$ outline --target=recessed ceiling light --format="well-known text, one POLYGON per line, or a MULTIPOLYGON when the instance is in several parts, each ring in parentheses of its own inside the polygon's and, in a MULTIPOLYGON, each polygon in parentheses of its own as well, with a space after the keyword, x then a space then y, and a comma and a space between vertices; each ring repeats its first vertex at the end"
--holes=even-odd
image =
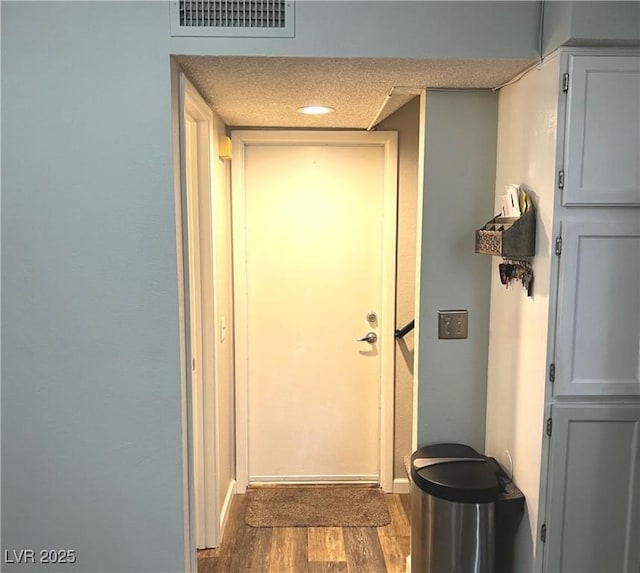
POLYGON ((330 113, 335 111, 335 109, 327 106, 317 105, 312 105, 310 106, 304 106, 297 109, 298 112, 310 115, 322 115, 330 113))

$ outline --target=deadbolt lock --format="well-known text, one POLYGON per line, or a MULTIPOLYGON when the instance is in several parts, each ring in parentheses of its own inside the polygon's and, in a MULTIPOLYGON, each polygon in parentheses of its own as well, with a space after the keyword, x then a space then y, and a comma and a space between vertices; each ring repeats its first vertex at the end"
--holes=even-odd
POLYGON ((368 322, 373 324, 374 323, 377 321, 377 314, 374 312, 372 311, 367 314, 367 318, 366 316, 368 322))

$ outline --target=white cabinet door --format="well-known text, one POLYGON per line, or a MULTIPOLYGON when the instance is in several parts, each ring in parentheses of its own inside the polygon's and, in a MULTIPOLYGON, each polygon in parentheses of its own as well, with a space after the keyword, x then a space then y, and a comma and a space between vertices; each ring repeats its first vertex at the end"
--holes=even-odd
POLYGON ((565 180, 563 198, 563 205, 595 205, 640 204, 640 56, 603 56, 571 55, 569 59, 570 86, 568 93, 565 147, 565 180))
POLYGON ((545 547, 545 571, 552 573, 638 573, 640 563, 640 404, 614 404, 610 405, 557 405, 552 408, 553 419, 547 512, 547 535, 545 547))
POLYGON ((554 386, 554 396, 640 396, 640 212, 634 209, 623 212, 616 210, 601 210, 580 215, 581 219, 562 222, 562 252, 560 263, 555 357, 556 375, 554 386))

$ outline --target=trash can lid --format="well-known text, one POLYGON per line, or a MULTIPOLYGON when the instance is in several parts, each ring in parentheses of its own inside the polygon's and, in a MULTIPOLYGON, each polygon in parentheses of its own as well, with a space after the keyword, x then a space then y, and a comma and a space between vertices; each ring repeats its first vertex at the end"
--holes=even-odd
POLYGON ((498 482, 493 464, 488 463, 487 459, 469 446, 461 444, 435 444, 418 449, 411 457, 411 476, 415 484, 422 490, 435 497, 458 503, 489 503, 497 500, 499 492, 498 482))

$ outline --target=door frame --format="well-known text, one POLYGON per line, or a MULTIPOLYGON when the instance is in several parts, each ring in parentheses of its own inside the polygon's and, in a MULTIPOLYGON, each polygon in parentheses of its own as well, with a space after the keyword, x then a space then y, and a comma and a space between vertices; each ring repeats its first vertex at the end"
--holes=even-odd
POLYGON ((232 197, 235 339, 236 427, 236 476, 238 493, 244 493, 249 481, 248 406, 248 334, 246 244, 246 193, 244 180, 245 164, 245 149, 247 145, 309 145, 374 146, 384 148, 384 164, 382 278, 382 300, 380 312, 380 420, 379 460, 380 474, 380 485, 385 492, 391 492, 393 487, 394 386, 395 372, 395 326, 397 219, 397 186, 398 154, 397 131, 367 132, 363 131, 259 130, 238 130, 232 132, 234 155, 232 167, 232 197))
POLYGON ((220 510, 217 493, 219 461, 216 368, 215 349, 214 266, 214 240, 213 236, 211 158, 213 123, 213 113, 208 105, 184 74, 180 72, 178 84, 178 115, 180 178, 180 195, 177 200, 178 230, 181 239, 178 251, 178 267, 181 271, 182 304, 180 310, 184 341, 183 366, 185 370, 184 406, 186 410, 186 424, 183 417, 183 432, 186 431, 188 496, 190 513, 188 526, 194 546, 217 547, 220 540, 220 510), (192 351, 191 283, 192 277, 189 255, 189 202, 196 200, 198 207, 200 265, 201 357, 202 378, 198 388, 194 388, 191 359, 192 351), (198 147, 194 161, 197 167, 198 197, 189 198, 187 181, 189 168, 186 150, 186 135, 185 116, 196 123, 198 147))

